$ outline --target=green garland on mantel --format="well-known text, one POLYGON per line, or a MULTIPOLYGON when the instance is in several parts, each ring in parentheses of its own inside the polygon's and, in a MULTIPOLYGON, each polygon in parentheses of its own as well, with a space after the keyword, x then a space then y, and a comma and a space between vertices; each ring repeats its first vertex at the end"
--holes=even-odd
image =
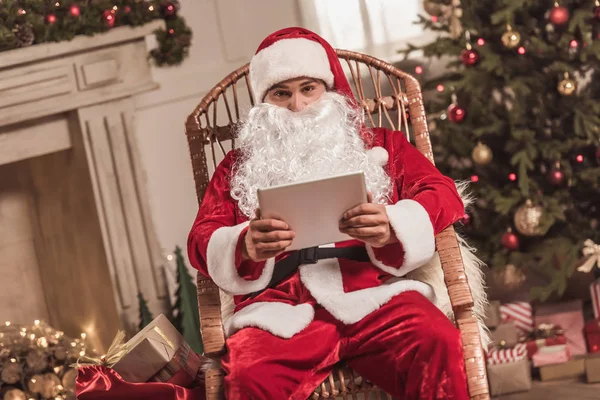
POLYGON ((178 0, 29 0, 0 0, 0 52, 25 47, 42 43, 68 41, 79 35, 92 36, 120 26, 140 26, 157 19, 165 20, 166 28, 154 30, 159 45, 149 53, 157 66, 179 65, 188 54, 192 36, 192 32, 178 12, 180 6, 178 0))

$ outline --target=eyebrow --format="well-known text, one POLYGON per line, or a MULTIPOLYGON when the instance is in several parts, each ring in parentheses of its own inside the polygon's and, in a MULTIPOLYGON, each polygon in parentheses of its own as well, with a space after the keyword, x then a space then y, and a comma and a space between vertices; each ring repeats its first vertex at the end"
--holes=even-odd
MULTIPOLYGON (((287 90, 289 89, 286 83, 277 83, 267 90, 271 91, 275 89, 280 89, 287 90)), ((318 81, 318 79, 312 78, 307 78, 307 79, 303 81, 299 86, 304 87, 310 84, 319 82, 318 81)))

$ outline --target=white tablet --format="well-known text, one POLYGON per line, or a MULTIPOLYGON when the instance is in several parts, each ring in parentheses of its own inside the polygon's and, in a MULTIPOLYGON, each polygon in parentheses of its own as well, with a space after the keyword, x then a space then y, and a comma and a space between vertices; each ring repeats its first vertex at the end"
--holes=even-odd
POLYGON ((276 218, 285 221, 296 234, 291 246, 286 250, 294 250, 353 239, 339 231, 339 222, 344 212, 360 204, 367 202, 367 192, 363 171, 320 179, 276 186, 258 190, 257 194, 259 203, 261 218, 276 218))

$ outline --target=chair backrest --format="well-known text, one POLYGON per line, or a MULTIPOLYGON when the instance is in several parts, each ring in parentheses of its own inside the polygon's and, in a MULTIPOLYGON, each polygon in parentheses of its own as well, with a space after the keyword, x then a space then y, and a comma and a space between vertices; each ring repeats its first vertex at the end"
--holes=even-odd
MULTIPOLYGON (((344 50, 336 50, 338 56, 351 76, 350 82, 357 101, 364 108, 366 116, 365 121, 368 126, 377 127, 385 126, 395 130, 402 130, 409 139, 412 137, 417 148, 433 163, 433 157, 420 85, 414 77, 383 61, 360 53, 344 50)), ((251 88, 249 82, 249 65, 246 64, 223 79, 207 94, 186 121, 186 131, 192 163, 198 201, 200 204, 209 181, 209 157, 211 161, 210 170, 214 169, 228 150, 235 147, 235 139, 232 134, 240 120, 240 113, 243 108, 253 104, 251 88)))

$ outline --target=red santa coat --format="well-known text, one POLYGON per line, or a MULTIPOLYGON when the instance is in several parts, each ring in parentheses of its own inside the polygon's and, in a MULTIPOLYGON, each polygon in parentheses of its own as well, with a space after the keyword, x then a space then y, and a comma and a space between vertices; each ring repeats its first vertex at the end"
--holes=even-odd
MULTIPOLYGON (((325 259, 313 264, 302 265, 292 277, 252 299, 247 295, 267 287, 272 276, 276 259, 270 259, 263 262, 242 261, 241 250, 244 236, 249 224, 248 218, 243 215, 230 195, 230 183, 233 166, 239 153, 235 150, 228 153, 216 170, 209 184, 188 240, 188 253, 192 266, 211 279, 224 291, 234 295, 235 312, 226 325, 226 333, 230 335, 243 327, 254 326, 268 331, 279 337, 288 338, 301 331, 313 320, 315 303, 322 306, 341 322, 348 324, 356 323, 401 292, 415 290, 434 300, 433 289, 425 282, 401 278, 408 273, 427 263, 435 253, 435 235, 464 216, 463 203, 452 180, 444 176, 415 148, 406 139, 403 133, 375 127, 369 151, 385 167, 394 184, 390 202, 386 209, 390 223, 399 241, 377 249, 366 245, 371 262, 360 262, 343 259, 325 259)), ((334 246, 366 246, 363 242, 352 240, 334 246)), ((286 252, 276 258, 286 257, 286 252)))

